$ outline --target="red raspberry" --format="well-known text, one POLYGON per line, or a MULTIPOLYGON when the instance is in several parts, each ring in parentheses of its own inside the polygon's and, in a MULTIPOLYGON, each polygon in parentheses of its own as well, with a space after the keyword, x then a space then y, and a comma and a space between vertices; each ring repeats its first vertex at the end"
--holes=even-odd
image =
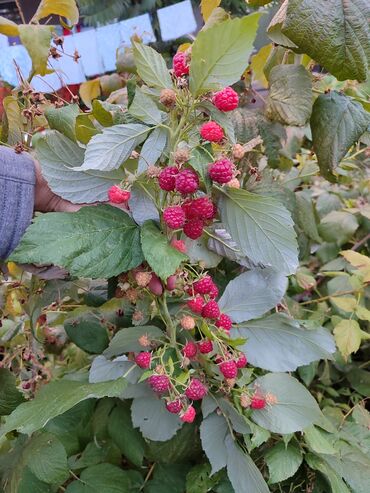
POLYGON ((205 123, 201 126, 200 131, 201 137, 205 140, 212 142, 220 142, 223 140, 224 136, 224 132, 222 127, 215 122, 211 121, 206 123, 205 123))
POLYGON ((219 307, 216 301, 212 300, 209 300, 204 306, 202 310, 202 317, 207 318, 213 319, 217 319, 220 315, 220 312, 219 307))
POLYGON ((237 108, 239 103, 239 97, 237 93, 230 87, 226 87, 220 91, 215 93, 212 100, 213 104, 221 111, 227 112, 233 110, 237 108))
POLYGON ((209 293, 208 293, 210 297, 211 298, 213 299, 218 297, 219 291, 216 285, 214 285, 211 289, 209 293))
POLYGON ((241 353, 239 357, 236 361, 236 367, 240 369, 246 367, 248 362, 247 363, 247 359, 244 353, 241 353))
POLYGON ((200 314, 202 313, 202 310, 205 303, 203 297, 199 296, 196 296, 196 297, 188 301, 187 300, 187 305, 193 313, 200 314))
POLYGON ((158 179, 159 185, 162 190, 169 191, 173 191, 175 188, 175 177, 179 172, 179 171, 176 167, 172 166, 168 166, 161 171, 158 177, 158 179))
POLYGON ((116 185, 109 187, 108 193, 109 201, 113 203, 119 204, 127 202, 130 198, 132 194, 128 191, 123 189, 117 185, 116 185))
POLYGON ((146 369, 150 368, 151 364, 151 358, 152 356, 150 352, 139 352, 135 357, 135 363, 141 368, 146 369))
POLYGON ((193 406, 190 405, 184 413, 180 416, 181 421, 188 423, 192 423, 194 421, 196 414, 196 412, 193 406))
POLYGON ((253 397, 252 395, 251 405, 250 405, 252 409, 264 409, 266 406, 266 401, 264 397, 263 396, 255 395, 253 397))
POLYGON ((232 360, 228 360, 230 361, 225 361, 219 364, 219 368, 224 377, 228 379, 232 379, 236 377, 238 373, 238 369, 236 363, 232 360))
POLYGON ((193 288, 195 292, 195 293, 202 294, 208 294, 211 292, 215 285, 211 277, 212 276, 206 275, 201 279, 193 283, 193 288))
POLYGON ((189 385, 185 392, 185 395, 191 400, 200 400, 204 398, 208 391, 208 390, 201 381, 195 378, 191 379, 191 380, 189 385))
POLYGON ((208 339, 201 341, 198 344, 198 346, 200 353, 205 354, 212 352, 213 348, 213 344, 211 340, 206 340, 208 339))
POLYGON ((224 184, 229 182, 233 178, 233 174, 234 166, 232 162, 227 159, 221 159, 216 161, 210 165, 209 170, 209 175, 212 180, 220 184, 224 184))
POLYGON ((185 53, 183 52, 177 52, 173 58, 173 68, 174 72, 177 77, 180 77, 189 73, 189 65, 187 61, 187 57, 185 53))
POLYGON ((203 233, 204 223, 201 219, 193 219, 187 221, 184 226, 183 229, 184 234, 191 239, 195 240, 202 236, 203 233))
POLYGON ((194 170, 188 169, 184 169, 176 176, 175 181, 175 187, 178 192, 182 194, 189 194, 193 193, 197 191, 199 187, 199 180, 198 176, 194 170))
POLYGON ((216 326, 225 330, 228 331, 232 328, 232 322, 231 318, 227 315, 225 314, 221 314, 217 321, 215 323, 216 326))
POLYGON ((186 253, 187 250, 185 242, 182 240, 178 240, 174 238, 171 241, 171 246, 177 250, 182 253, 186 253))
POLYGON ((166 405, 166 409, 171 413, 175 414, 179 414, 182 409, 182 403, 180 399, 175 399, 177 400, 167 402, 166 405))
POLYGON ((163 219, 167 226, 172 229, 176 229, 180 228, 184 225, 185 219, 185 214, 183 210, 180 206, 171 206, 173 207, 168 207, 164 210, 163 215, 163 219))
POLYGON ((190 341, 186 343, 182 350, 182 352, 184 356, 190 359, 194 359, 195 355, 196 357, 197 351, 198 349, 196 344, 194 342, 190 341))
POLYGON ((189 200, 184 203, 182 207, 185 213, 186 219, 193 219, 200 218, 198 219, 208 220, 214 218, 214 205, 210 198, 206 196, 207 197, 201 197, 193 200, 189 200))
POLYGON ((165 375, 152 374, 148 379, 148 382, 154 392, 161 394, 166 392, 169 390, 170 386, 170 382, 169 378, 165 375))

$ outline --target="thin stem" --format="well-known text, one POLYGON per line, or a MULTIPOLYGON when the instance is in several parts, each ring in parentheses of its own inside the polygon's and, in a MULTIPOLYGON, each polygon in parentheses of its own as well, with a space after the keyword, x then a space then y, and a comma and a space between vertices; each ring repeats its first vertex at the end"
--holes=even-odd
POLYGON ((176 347, 176 328, 174 325, 168 309, 166 298, 166 293, 164 293, 162 299, 161 305, 163 310, 162 312, 163 318, 166 324, 167 333, 170 339, 170 342, 171 346, 176 347))
POLYGON ((307 305, 313 303, 318 303, 324 301, 325 301, 331 298, 338 297, 348 294, 354 294, 359 292, 362 290, 356 289, 354 290, 350 290, 338 292, 331 295, 324 296, 320 298, 312 300, 307 301, 300 303, 300 306, 307 305))
POLYGON ((359 248, 369 240, 370 240, 370 233, 363 238, 354 244, 354 245, 351 250, 357 250, 359 248))

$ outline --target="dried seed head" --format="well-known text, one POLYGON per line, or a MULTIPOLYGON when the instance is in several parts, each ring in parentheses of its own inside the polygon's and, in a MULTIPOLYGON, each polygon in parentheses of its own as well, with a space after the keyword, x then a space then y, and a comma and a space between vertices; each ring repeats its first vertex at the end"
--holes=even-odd
POLYGON ((176 102, 176 92, 172 89, 163 89, 160 94, 160 101, 164 106, 168 108, 172 108, 175 106, 176 102))

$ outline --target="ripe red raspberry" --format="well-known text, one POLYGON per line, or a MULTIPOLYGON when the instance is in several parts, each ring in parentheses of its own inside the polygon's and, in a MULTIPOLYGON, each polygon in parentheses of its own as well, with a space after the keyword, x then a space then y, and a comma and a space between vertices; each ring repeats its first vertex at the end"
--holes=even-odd
POLYGON ((214 299, 218 297, 219 291, 216 285, 214 285, 211 289, 209 293, 208 293, 210 298, 214 299))
POLYGON ((231 318, 227 315, 225 314, 221 314, 217 321, 215 323, 216 326, 225 330, 228 331, 232 328, 232 322, 231 318))
POLYGON ((205 123, 201 126, 200 130, 200 134, 203 139, 212 142, 220 142, 223 140, 224 136, 224 132, 222 127, 215 122, 211 121, 206 123, 205 123))
POLYGON ((179 170, 174 166, 169 166, 160 171, 158 178, 159 185, 162 190, 169 191, 173 191, 175 188, 175 177, 179 172, 179 170))
POLYGON ((194 421, 196 414, 196 412, 193 406, 190 405, 184 413, 180 416, 181 421, 188 423, 192 423, 194 421))
POLYGON ((210 165, 209 170, 209 175, 212 180, 218 183, 223 184, 227 183, 233 178, 233 174, 234 166, 232 162, 227 159, 221 159, 216 161, 210 165))
POLYGON ((219 364, 219 368, 221 372, 226 379, 232 379, 236 377, 238 373, 238 369, 236 363, 232 360, 228 360, 230 361, 225 361, 219 364))
POLYGON ((188 301, 187 300, 187 305, 193 313, 200 314, 202 313, 202 310, 205 303, 204 299, 200 296, 196 296, 196 297, 188 301))
POLYGON ((202 294, 209 294, 212 289, 213 289, 215 285, 211 277, 212 276, 207 275, 205 276, 199 280, 193 283, 193 288, 195 292, 195 293, 202 294))
POLYGON ((171 206, 173 207, 168 207, 164 210, 163 215, 163 219, 167 226, 172 229, 176 229, 180 228, 184 225, 185 219, 185 214, 183 210, 180 206, 171 206))
POLYGON ((130 191, 124 190, 117 185, 116 185, 109 187, 108 193, 109 201, 113 203, 119 204, 127 202, 130 198, 132 193, 128 192, 130 191))
POLYGON ((150 368, 151 364, 151 358, 152 356, 150 352, 139 352, 135 357, 135 363, 141 368, 146 369, 150 368))
POLYGON ((259 395, 253 395, 251 401, 251 408, 254 409, 264 409, 266 406, 266 401, 264 397, 259 395))
POLYGON ((216 319, 220 316, 220 312, 219 307, 216 301, 213 300, 209 300, 204 306, 202 310, 202 316, 206 318, 215 319, 216 319))
POLYGON ((186 219, 193 219, 200 218, 198 219, 208 220, 214 218, 214 205, 212 201, 211 201, 209 197, 205 196, 206 197, 201 197, 193 200, 189 200, 184 203, 182 207, 185 213, 186 219))
POLYGON ((170 386, 170 379, 165 375, 161 375, 153 374, 148 378, 148 382, 154 392, 161 394, 166 392, 169 390, 170 386))
POLYGON ((171 246, 177 250, 182 253, 186 253, 187 250, 185 242, 182 240, 178 240, 174 238, 171 241, 171 246))
POLYGON ((213 97, 212 101, 215 106, 221 111, 227 112, 233 110, 237 108, 239 103, 239 97, 237 93, 230 87, 226 87, 220 91, 216 92, 213 97))
POLYGON ((193 317, 188 315, 184 315, 186 316, 183 316, 180 322, 181 326, 184 330, 193 330, 195 327, 195 321, 193 317))
POLYGON ((247 359, 244 353, 241 353, 239 357, 236 361, 236 365, 239 369, 243 368, 247 366, 247 359))
POLYGON ((170 413, 175 414, 179 414, 182 409, 182 403, 180 399, 175 399, 177 400, 167 402, 166 404, 166 408, 170 413))
POLYGON ((210 353, 213 349, 213 344, 211 340, 206 340, 208 339, 201 341, 198 344, 198 346, 200 353, 205 354, 206 354, 210 353))
POLYGON ((198 349, 196 344, 194 342, 190 341, 186 343, 182 350, 182 352, 184 356, 190 359, 194 359, 195 355, 196 357, 197 351, 198 349))
POLYGON ((207 387, 199 380, 195 378, 191 379, 191 380, 189 385, 185 392, 185 395, 191 400, 200 400, 204 398, 208 391, 207 387))
POLYGON ((176 77, 180 77, 189 73, 189 65, 187 61, 187 57, 185 53, 183 52, 177 52, 173 58, 173 67, 174 73, 176 77))
POLYGON ((188 169, 183 169, 175 178, 175 187, 178 192, 182 194, 189 194, 193 193, 197 191, 199 187, 199 180, 198 176, 194 170, 188 169))
POLYGON ((185 235, 191 239, 195 240, 202 236, 203 233, 204 223, 201 219, 193 219, 186 221, 186 222, 183 228, 183 231, 185 235))

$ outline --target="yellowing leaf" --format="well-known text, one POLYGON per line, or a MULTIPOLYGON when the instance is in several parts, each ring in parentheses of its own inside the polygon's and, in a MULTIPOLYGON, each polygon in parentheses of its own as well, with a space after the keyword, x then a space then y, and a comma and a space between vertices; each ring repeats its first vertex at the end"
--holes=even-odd
POLYGON ((24 313, 23 304, 26 297, 26 291, 22 288, 16 288, 10 290, 6 296, 5 311, 12 316, 19 316, 24 313))
POLYGON ((7 120, 7 127, 8 131, 7 140, 8 144, 13 145, 17 143, 22 141, 22 130, 23 130, 21 109, 15 96, 6 96, 3 101, 3 107, 5 111, 7 120))
POLYGON ((339 308, 347 312, 352 312, 355 310, 357 303, 356 299, 353 297, 331 297, 330 300, 333 303, 339 308))
POLYGON ((15 263, 13 262, 8 262, 7 265, 8 270, 11 276, 15 279, 20 279, 20 278, 23 273, 23 269, 15 263))
POLYGON ((191 43, 187 42, 188 43, 183 43, 178 47, 177 52, 184 52, 189 48, 191 47, 191 43))
POLYGON ((204 21, 208 21, 207 20, 210 16, 211 15, 213 10, 219 6, 221 2, 221 0, 201 0, 201 11, 204 21))
POLYGON ((253 80, 259 81, 262 86, 268 88, 268 82, 264 73, 264 68, 268 58, 272 50, 272 43, 264 46, 251 58, 251 62, 250 67, 253 73, 253 80))
POLYGON ((346 251, 341 251, 340 254, 353 266, 361 269, 362 268, 366 268, 366 271, 370 266, 370 258, 355 251, 351 250, 344 250, 346 251))
POLYGON ((100 79, 98 78, 82 83, 80 87, 80 95, 83 101, 86 106, 91 107, 92 103, 92 101, 100 96, 101 94, 100 79))
POLYGON ((361 342, 361 330, 359 325, 357 321, 353 320, 342 320, 334 327, 334 337, 339 350, 343 356, 346 361, 350 354, 357 352, 360 346, 361 342))
POLYGON ((355 312, 357 317, 362 320, 370 321, 370 310, 369 310, 363 306, 358 305, 355 312))
POLYGON ((21 41, 27 50, 32 60, 32 70, 34 74, 42 75, 43 76, 51 72, 47 67, 51 38, 52 26, 40 25, 29 25, 23 24, 19 26, 19 32, 21 41))
POLYGON ((53 14, 61 16, 66 18, 73 24, 77 24, 79 17, 79 12, 75 0, 42 0, 32 20, 33 21, 38 21, 43 18, 47 17, 53 14))
POLYGON ((19 33, 17 24, 12 21, 1 16, 0 17, 0 33, 5 35, 8 36, 18 36, 19 33))

